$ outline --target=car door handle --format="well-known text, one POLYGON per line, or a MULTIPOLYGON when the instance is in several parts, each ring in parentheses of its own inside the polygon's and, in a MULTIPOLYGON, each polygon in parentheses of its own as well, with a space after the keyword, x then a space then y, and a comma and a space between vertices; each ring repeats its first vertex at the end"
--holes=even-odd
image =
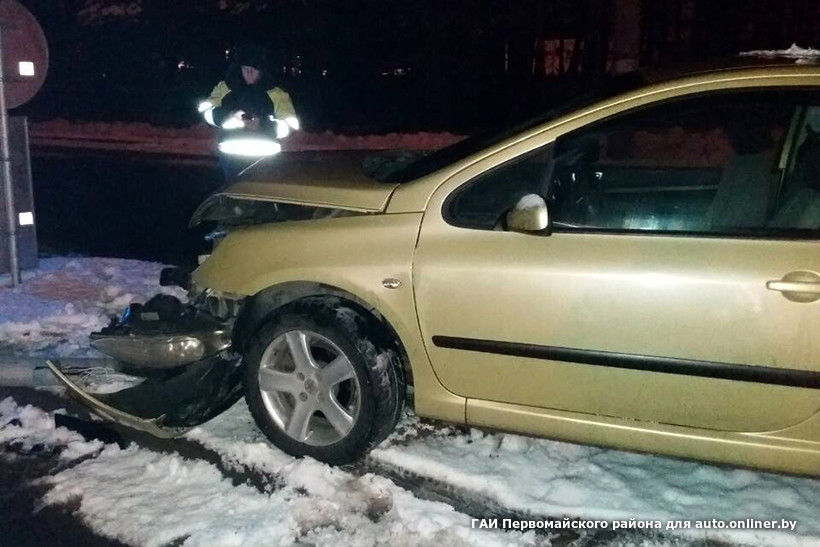
POLYGON ((768 289, 781 292, 796 292, 816 294, 820 294, 820 282, 798 282, 776 281, 768 281, 766 285, 768 289))
POLYGON ((781 292, 785 298, 791 301, 805 303, 812 302, 820 300, 820 275, 814 272, 808 271, 794 271, 787 274, 780 280, 773 280, 767 281, 766 285, 767 289, 775 291, 781 292))

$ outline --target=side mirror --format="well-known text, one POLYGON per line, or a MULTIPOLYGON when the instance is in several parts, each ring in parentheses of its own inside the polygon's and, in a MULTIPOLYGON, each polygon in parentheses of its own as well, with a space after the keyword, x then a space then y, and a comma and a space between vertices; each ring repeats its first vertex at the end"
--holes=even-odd
POLYGON ((542 197, 536 194, 527 194, 521 198, 515 206, 506 213, 506 226, 509 231, 528 233, 543 233, 548 234, 551 226, 547 204, 542 197))

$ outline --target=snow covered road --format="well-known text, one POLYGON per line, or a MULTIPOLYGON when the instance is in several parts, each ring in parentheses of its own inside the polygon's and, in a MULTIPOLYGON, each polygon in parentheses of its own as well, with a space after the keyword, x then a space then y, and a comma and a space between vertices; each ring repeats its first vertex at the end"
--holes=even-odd
POLYGON ((565 516, 593 520, 628 521, 632 519, 666 522, 691 521, 692 529, 665 533, 755 545, 820 545, 820 481, 703 464, 664 457, 565 443, 510 434, 485 432, 473 428, 468 434, 456 434, 452 431, 431 428, 416 420, 407 423, 407 438, 397 443, 387 442, 372 452, 369 458, 384 466, 430 479, 460 494, 525 518, 542 518, 565 516), (799 523, 796 530, 748 530, 694 529, 696 521, 740 521, 749 518, 759 520, 793 520, 799 523))
POLYGON ((307 459, 294 460, 261 441, 233 442, 237 424, 250 425, 242 404, 226 415, 191 435, 218 449, 230 464, 240 467, 260 467, 271 479, 269 492, 262 492, 246 484, 235 485, 212 464, 171 454, 163 454, 134 445, 125 448, 86 439, 61 427, 55 427, 53 415, 31 406, 19 406, 9 397, 0 403, 0 443, 14 443, 18 452, 38 446, 57 448, 60 459, 77 463, 43 479, 51 488, 43 500, 46 505, 77 503, 79 516, 95 532, 131 545, 293 545, 297 543, 321 545, 536 545, 544 543, 533 534, 473 529, 469 517, 444 503, 422 500, 383 477, 371 474, 360 476, 307 459))
POLYGON ((295 460, 270 445, 256 429, 242 401, 222 416, 187 434, 187 439, 219 455, 221 465, 173 452, 164 454, 135 444, 125 448, 86 439, 55 424, 51 413, 7 399, 0 402, 0 445, 13 444, 18 453, 42 444, 56 449, 64 469, 41 480, 50 488, 43 501, 52 505, 74 504, 81 519, 96 533, 133 545, 291 545, 297 542, 320 545, 674 545, 736 543, 750 545, 817 545, 816 510, 820 486, 817 481, 742 471, 527 438, 434 426, 407 416, 400 431, 361 465, 345 469, 333 468, 309 459, 295 460), (472 517, 557 518, 568 515, 594 519, 681 519, 773 516, 777 510, 798 522, 796 533, 701 531, 697 534, 624 532, 612 535, 523 533, 471 528, 472 517), (430 490, 417 492, 411 487, 423 476, 435 478, 440 501, 430 501, 430 490), (390 469, 382 466, 388 454, 409 453, 413 458, 390 469), (220 467, 236 471, 234 478, 253 474, 257 479, 244 484, 227 477, 220 467), (399 469, 409 490, 390 479, 399 469))

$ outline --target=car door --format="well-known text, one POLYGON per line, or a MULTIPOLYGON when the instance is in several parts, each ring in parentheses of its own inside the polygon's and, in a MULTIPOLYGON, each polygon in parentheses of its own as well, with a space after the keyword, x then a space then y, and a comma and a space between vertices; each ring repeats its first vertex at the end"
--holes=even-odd
POLYGON ((606 416, 731 431, 771 431, 794 425, 817 412, 820 405, 820 345, 816 333, 820 320, 820 226, 786 219, 775 226, 771 220, 783 210, 782 195, 795 153, 793 124, 817 98, 813 93, 772 90, 754 93, 722 93, 677 100, 637 110, 581 128, 504 163, 491 156, 454 177, 434 194, 423 220, 414 263, 414 286, 422 334, 439 381, 454 393, 471 398, 606 416), (529 192, 547 197, 554 224, 552 235, 504 231, 502 214, 529 192))

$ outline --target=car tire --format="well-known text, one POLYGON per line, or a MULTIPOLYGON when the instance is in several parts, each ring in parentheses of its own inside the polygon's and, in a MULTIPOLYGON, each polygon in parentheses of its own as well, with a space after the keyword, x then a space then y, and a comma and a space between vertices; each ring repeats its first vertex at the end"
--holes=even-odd
POLYGON ((294 457, 309 456, 332 465, 351 463, 384 440, 394 428, 402 413, 406 390, 403 368, 393 343, 375 319, 346 305, 342 301, 310 298, 287 306, 265 321, 251 339, 244 354, 246 401, 257 424, 274 445, 294 457))

